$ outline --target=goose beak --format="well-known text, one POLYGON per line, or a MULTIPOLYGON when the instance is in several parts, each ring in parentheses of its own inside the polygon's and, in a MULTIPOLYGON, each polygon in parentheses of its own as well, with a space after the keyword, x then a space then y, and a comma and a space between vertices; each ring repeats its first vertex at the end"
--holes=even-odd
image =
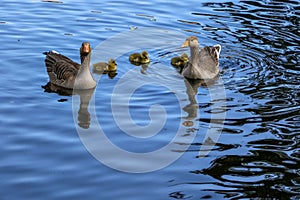
POLYGON ((80 52, 85 53, 90 53, 91 50, 90 45, 88 42, 83 42, 81 47, 80 52))
POLYGON ((188 47, 189 45, 189 41, 187 39, 181 46, 181 48, 188 47))
POLYGON ((88 53, 89 53, 90 49, 89 45, 84 45, 83 48, 83 52, 88 53))

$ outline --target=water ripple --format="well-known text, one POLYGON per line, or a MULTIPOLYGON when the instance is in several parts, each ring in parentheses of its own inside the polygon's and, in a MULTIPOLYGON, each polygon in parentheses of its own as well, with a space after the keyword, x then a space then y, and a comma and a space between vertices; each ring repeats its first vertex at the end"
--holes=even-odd
MULTIPOLYGON (((287 195, 286 197, 296 194, 300 194, 299 191, 295 190, 296 186, 294 177, 297 176, 296 171, 299 166, 297 161, 293 161, 285 154, 266 151, 252 151, 252 155, 246 156, 226 156, 216 159, 209 168, 203 170, 202 173, 209 174, 222 182, 217 183, 215 184, 221 185, 223 189, 217 191, 225 194, 232 195, 232 199, 243 197, 245 198, 258 197, 270 197, 268 198, 276 197, 279 193, 287 195), (236 190, 225 191, 232 187, 237 188, 236 190), (286 188, 284 191, 278 189, 279 186, 286 188), (262 156, 265 161, 261 161, 262 156), (294 171, 288 170, 286 169, 294 169, 294 171), (245 194, 244 191, 250 191, 245 194), (260 157, 260 159, 256 158, 260 157)), ((191 173, 197 173, 196 171, 191 173)))
MULTIPOLYGON (((267 0, 262 1, 236 0, 230 2, 221 0, 201 2, 196 0, 182 1, 137 1, 105 0, 101 1, 37 0, 13 1, 3 0, 0 8, 1 44, 1 106, 0 128, 2 136, 0 169, 2 178, 0 194, 3 199, 30 199, 34 198, 53 199, 109 199, 157 199, 178 198, 197 199, 290 198, 300 198, 299 144, 300 140, 300 92, 299 9, 299 1, 267 0), (221 74, 226 92, 227 106, 219 110, 213 110, 206 87, 198 89, 196 106, 200 113, 197 117, 199 128, 190 127, 190 121, 185 121, 186 135, 195 134, 195 139, 192 144, 177 144, 180 145, 191 145, 183 157, 171 166, 155 173, 138 175, 123 174, 105 167, 90 156, 80 142, 75 129, 71 111, 71 97, 44 92, 41 86, 48 81, 42 52, 55 49, 75 60, 79 60, 78 47, 82 41, 90 41, 93 47, 117 33, 151 26, 172 29, 191 35, 197 35, 202 45, 222 44, 222 51, 220 60, 221 74), (203 135, 211 122, 210 115, 216 112, 226 112, 227 116, 221 136, 210 153, 204 158, 197 157, 199 149, 203 144, 203 135)), ((152 142, 145 143, 133 142, 128 138, 119 137, 119 130, 112 122, 109 101, 113 84, 129 69, 137 67, 128 64, 128 54, 118 58, 119 73, 114 80, 103 79, 99 87, 97 110, 101 111, 102 120, 112 139, 120 146, 135 151, 137 147, 143 150, 152 149, 165 144, 172 136, 175 128, 172 123, 152 142)), ((174 123, 182 117, 170 99, 174 94, 161 89, 149 87, 137 92, 131 108, 138 114, 134 116, 140 125, 146 122, 148 116, 142 115, 148 108, 144 103, 162 103, 168 106, 174 123)), ((169 63, 171 56, 187 51, 171 46, 149 51, 154 62, 149 67, 147 73, 159 73, 154 63, 169 63)), ((162 76, 171 75, 175 86, 182 84, 182 77, 170 66, 162 76)), ((179 46, 182 41, 173 41, 179 46)), ((216 119, 215 124, 224 122, 216 119)))

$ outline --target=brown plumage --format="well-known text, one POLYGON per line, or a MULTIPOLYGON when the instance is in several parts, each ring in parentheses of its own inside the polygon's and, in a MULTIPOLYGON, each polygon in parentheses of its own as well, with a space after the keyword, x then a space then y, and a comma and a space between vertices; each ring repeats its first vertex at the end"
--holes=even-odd
POLYGON ((54 51, 45 52, 44 54, 46 55, 45 63, 49 77, 51 83, 61 87, 65 88, 74 89, 72 88, 81 89, 90 89, 95 87, 96 83, 93 78, 90 72, 90 62, 91 50, 89 42, 83 42, 80 51, 81 65, 73 61, 67 57, 54 51))

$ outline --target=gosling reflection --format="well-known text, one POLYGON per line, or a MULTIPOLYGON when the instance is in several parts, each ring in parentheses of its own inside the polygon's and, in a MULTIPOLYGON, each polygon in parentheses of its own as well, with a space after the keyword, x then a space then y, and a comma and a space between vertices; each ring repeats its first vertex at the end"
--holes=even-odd
POLYGON ((140 72, 145 75, 147 74, 148 64, 143 64, 142 63, 140 72))
POLYGON ((85 90, 81 90, 75 89, 74 90, 62 88, 48 82, 45 86, 42 86, 43 89, 44 87, 44 92, 52 93, 56 93, 62 96, 66 96, 79 95, 80 97, 80 105, 78 113, 78 124, 81 128, 88 129, 90 126, 90 114, 88 110, 90 100, 94 92, 95 88, 85 90))
POLYGON ((141 67, 140 70, 141 73, 145 75, 147 75, 147 70, 149 66, 149 64, 143 64, 139 63, 131 62, 131 64, 137 66, 141 67))

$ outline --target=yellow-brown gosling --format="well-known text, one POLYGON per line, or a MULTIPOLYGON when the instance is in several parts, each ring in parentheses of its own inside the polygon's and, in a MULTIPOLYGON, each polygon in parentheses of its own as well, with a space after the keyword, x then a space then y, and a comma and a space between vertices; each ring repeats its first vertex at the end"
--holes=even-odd
POLYGON ((188 55, 185 53, 184 53, 180 56, 174 57, 171 59, 171 63, 174 67, 179 68, 183 68, 188 61, 188 55))
POLYGON ((130 62, 138 64, 145 64, 150 63, 150 59, 148 53, 145 51, 144 50, 141 54, 139 53, 134 53, 129 56, 129 58, 130 62))
POLYGON ((108 63, 104 62, 99 62, 92 65, 93 69, 94 74, 95 73, 98 73, 103 74, 101 73, 115 72, 117 69, 117 65, 116 60, 111 58, 112 59, 109 59, 108 63))

